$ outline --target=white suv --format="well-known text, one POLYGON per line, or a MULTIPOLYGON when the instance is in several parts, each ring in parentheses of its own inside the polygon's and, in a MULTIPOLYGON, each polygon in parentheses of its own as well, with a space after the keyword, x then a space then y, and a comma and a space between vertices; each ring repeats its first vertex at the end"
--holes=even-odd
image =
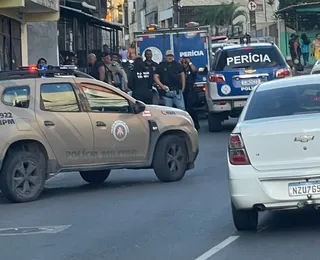
POLYGON ((235 128, 231 134, 228 147, 228 160, 230 189, 234 224, 238 230, 251 230, 256 229, 258 221, 258 211, 292 209, 299 209, 307 207, 320 208, 320 75, 311 75, 278 80, 269 82, 256 86, 252 92, 235 128))

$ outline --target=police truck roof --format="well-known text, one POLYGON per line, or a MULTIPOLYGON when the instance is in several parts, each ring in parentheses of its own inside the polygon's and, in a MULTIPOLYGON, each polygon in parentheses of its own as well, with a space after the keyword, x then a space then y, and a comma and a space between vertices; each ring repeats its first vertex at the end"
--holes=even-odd
POLYGON ((249 44, 237 44, 224 46, 222 47, 224 51, 225 50, 242 49, 242 48, 251 47, 257 48, 262 47, 270 47, 275 45, 271 43, 251 43, 249 44))
POLYGON ((28 66, 24 66, 20 67, 16 70, 6 71, 1 71, 0 74, 0 80, 20 79, 29 78, 41 78, 64 77, 76 77, 89 78, 94 79, 91 76, 83 72, 79 71, 77 67, 73 65, 52 66, 52 65, 45 66, 41 65, 37 66, 38 65, 32 65, 28 66))

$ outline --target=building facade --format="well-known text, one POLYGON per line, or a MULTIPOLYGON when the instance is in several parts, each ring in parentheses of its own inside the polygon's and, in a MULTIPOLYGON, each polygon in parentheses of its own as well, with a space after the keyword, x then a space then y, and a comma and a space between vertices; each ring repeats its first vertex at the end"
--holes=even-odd
POLYGON ((28 49, 38 50, 43 46, 41 41, 34 45, 28 39, 33 38, 32 32, 29 36, 28 33, 28 23, 40 23, 45 21, 54 22, 59 19, 59 0, 1 0, 0 3, 0 71, 16 69, 18 66, 30 64, 29 63, 28 49))
MULTIPOLYGON (((137 19, 137 30, 139 31, 151 24, 158 24, 161 28, 173 27, 173 12, 172 1, 162 0, 136 0, 136 5, 137 9, 136 13, 137 19)), ((180 8, 179 26, 184 27, 186 23, 194 20, 195 11, 197 6, 208 6, 213 5, 213 1, 211 0, 181 0, 179 4, 180 8)), ((275 5, 271 6, 267 4, 267 0, 254 0, 257 4, 256 17, 256 21, 257 31, 260 31, 274 23, 274 11, 275 5)), ((234 2, 240 4, 244 10, 246 10, 249 18, 249 11, 247 7, 248 0, 233 0, 235 1, 215 0, 214 5, 216 5, 234 2)), ((250 27, 248 18, 243 17, 238 20, 243 22, 244 27, 244 31, 248 31, 250 27)), ((263 34, 268 34, 269 32, 263 31, 263 34)))

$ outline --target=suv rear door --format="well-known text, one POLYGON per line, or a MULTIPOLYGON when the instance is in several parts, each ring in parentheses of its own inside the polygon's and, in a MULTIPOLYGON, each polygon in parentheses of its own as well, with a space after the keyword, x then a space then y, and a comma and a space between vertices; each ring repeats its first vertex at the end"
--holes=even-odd
POLYGON ((265 46, 249 46, 251 45, 237 48, 227 48, 218 52, 216 56, 216 62, 214 63, 213 70, 215 73, 223 75, 226 81, 217 83, 218 92, 219 96, 237 96, 241 95, 245 96, 249 95, 253 87, 260 83, 272 80, 276 78, 276 73, 279 69, 287 67, 287 65, 281 53, 275 45, 265 46), (231 86, 231 92, 227 94, 223 93, 222 87, 224 84, 231 86))
POLYGON ((69 78, 52 78, 48 79, 37 79, 36 87, 36 101, 35 108, 37 121, 42 132, 46 138, 61 166, 66 166, 92 163, 92 158, 91 154, 93 150, 93 133, 91 121, 87 112, 82 109, 73 79, 69 78))

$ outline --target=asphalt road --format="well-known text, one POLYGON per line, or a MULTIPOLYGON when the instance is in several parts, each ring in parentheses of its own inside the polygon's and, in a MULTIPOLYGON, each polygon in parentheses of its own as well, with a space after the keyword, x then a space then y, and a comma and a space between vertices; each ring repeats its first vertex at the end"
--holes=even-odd
POLYGON ((226 147, 229 134, 235 123, 225 123, 225 130, 220 133, 209 133, 204 120, 200 134, 200 152, 195 169, 189 172, 181 182, 165 184, 158 181, 151 170, 134 171, 114 171, 108 181, 97 189, 86 184, 76 173, 61 174, 50 180, 41 199, 35 202, 23 204, 10 204, 0 197, 0 256, 0 260, 172 260, 241 259, 250 260, 265 259, 269 260, 286 259, 316 259, 320 254, 318 248, 320 225, 320 213, 308 212, 262 213, 258 231, 249 233, 238 233, 232 224, 228 192, 226 158, 226 147), (33 227, 45 227, 40 234, 33 227), (14 228, 9 230, 2 231, 1 229, 14 228))

